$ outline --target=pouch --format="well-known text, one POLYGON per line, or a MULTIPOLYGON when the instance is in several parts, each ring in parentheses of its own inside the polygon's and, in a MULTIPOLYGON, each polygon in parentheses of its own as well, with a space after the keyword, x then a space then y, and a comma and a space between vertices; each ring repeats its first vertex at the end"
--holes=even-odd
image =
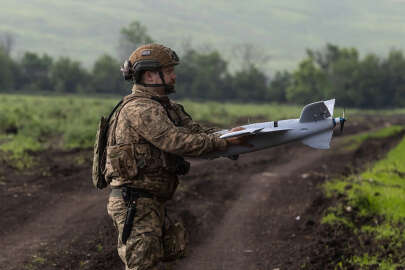
POLYGON ((188 236, 187 232, 184 227, 183 223, 179 221, 174 222, 166 216, 166 221, 170 221, 165 223, 165 229, 163 235, 163 244, 164 254, 163 261, 171 261, 182 258, 186 256, 186 249, 188 242, 188 236))
POLYGON ((137 159, 138 163, 138 168, 143 168, 146 172, 150 172, 165 167, 165 165, 161 157, 161 150, 148 143, 144 143, 144 144, 139 143, 135 145, 135 155, 137 159))
POLYGON ((104 175, 105 166, 106 154, 105 150, 107 142, 108 120, 102 116, 99 123, 99 127, 97 131, 96 138, 94 146, 93 158, 92 171, 92 180, 93 184, 96 188, 101 189, 105 188, 108 184, 105 179, 105 173, 104 175))
POLYGON ((127 179, 134 179, 138 174, 138 170, 134 152, 134 144, 117 144, 119 145, 107 146, 106 163, 106 178, 109 179, 115 177, 121 177, 127 179))

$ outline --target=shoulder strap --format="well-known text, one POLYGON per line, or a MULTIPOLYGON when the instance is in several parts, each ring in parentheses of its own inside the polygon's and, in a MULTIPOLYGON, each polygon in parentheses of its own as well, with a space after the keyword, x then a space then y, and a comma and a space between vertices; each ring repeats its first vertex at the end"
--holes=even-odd
MULTIPOLYGON (((108 144, 107 143, 106 141, 108 140, 107 138, 109 123, 113 115, 119 106, 122 104, 123 100, 120 100, 114 107, 112 111, 110 113, 108 117, 105 122, 106 124, 106 128, 100 129, 100 132, 103 132, 100 135, 101 138, 105 138, 104 141, 104 145, 108 144)), ((103 122, 103 118, 102 116, 101 122, 103 122)))
POLYGON ((122 104, 123 100, 123 99, 119 101, 115 106, 109 115, 107 119, 107 123, 109 123, 113 114, 114 114, 118 107, 122 104))
POLYGON ((128 103, 136 98, 140 97, 141 96, 131 95, 130 97, 122 99, 115 107, 111 113, 108 119, 108 123, 107 121, 108 124, 112 116, 119 106, 121 106, 118 111, 116 117, 115 115, 115 120, 113 129, 112 134, 112 144, 115 145, 116 143, 115 133, 119 115, 124 106, 128 103))
POLYGON ((160 103, 161 105, 165 110, 168 117, 170 121, 174 124, 175 122, 171 115, 170 116, 169 108, 172 108, 170 101, 168 98, 165 98, 151 97, 151 99, 156 101, 160 103))
POLYGON ((163 100, 161 98, 155 97, 149 97, 133 95, 131 95, 127 98, 124 98, 115 106, 109 117, 107 122, 108 124, 112 116, 119 106, 121 105, 121 106, 118 111, 116 117, 115 115, 115 120, 113 129, 112 134, 112 145, 116 145, 116 140, 115 133, 119 115, 124 106, 128 103, 136 98, 148 98, 158 102, 165 110, 170 120, 174 123, 174 121, 171 116, 168 110, 168 107, 171 106, 168 100, 163 100))

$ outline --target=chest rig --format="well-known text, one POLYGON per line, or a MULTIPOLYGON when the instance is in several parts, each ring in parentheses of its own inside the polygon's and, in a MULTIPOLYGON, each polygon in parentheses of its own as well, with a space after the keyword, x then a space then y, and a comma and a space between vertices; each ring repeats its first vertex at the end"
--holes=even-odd
MULTIPOLYGON (((163 97, 159 98, 157 97, 153 97, 152 99, 159 102, 163 107, 167 113, 168 117, 174 125, 178 127, 182 127, 183 125, 181 117, 180 117, 178 112, 174 107, 170 101, 168 97, 163 97)), ((167 155, 168 160, 170 160, 171 165, 174 169, 174 173, 177 175, 185 175, 189 172, 190 168, 190 163, 187 161, 181 156, 176 155, 168 153, 164 153, 167 155)), ((180 109, 186 114, 182 108, 180 109)))
POLYGON ((116 185, 127 184, 131 184, 138 185, 142 188, 159 190, 160 183, 145 179, 144 175, 154 175, 157 176, 165 174, 183 175, 189 172, 190 165, 183 157, 162 151, 141 137, 135 143, 129 143, 117 144, 115 134, 120 113, 124 106, 136 98, 148 98, 158 102, 165 110, 168 117, 173 124, 178 127, 182 127, 182 120, 176 109, 167 97, 150 97, 131 95, 124 99, 122 105, 117 111, 112 120, 111 127, 112 129, 109 137, 109 145, 107 148, 106 175, 106 179, 109 184, 114 179, 118 180, 116 185))
POLYGON ((162 105, 166 112, 168 116, 168 117, 174 125, 178 127, 182 126, 182 121, 175 109, 171 103, 168 97, 152 97, 152 100, 154 100, 158 102, 162 105))

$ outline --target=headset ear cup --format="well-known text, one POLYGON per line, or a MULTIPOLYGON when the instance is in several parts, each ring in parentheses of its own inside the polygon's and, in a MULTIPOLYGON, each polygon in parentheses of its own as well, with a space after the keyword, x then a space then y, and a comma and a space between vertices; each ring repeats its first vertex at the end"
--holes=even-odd
POLYGON ((132 65, 130 61, 128 60, 126 60, 121 68, 121 70, 123 74, 124 80, 132 80, 133 78, 133 72, 131 67, 132 65))
POLYGON ((143 72, 138 72, 134 74, 135 83, 136 81, 137 83, 141 81, 141 79, 143 72))

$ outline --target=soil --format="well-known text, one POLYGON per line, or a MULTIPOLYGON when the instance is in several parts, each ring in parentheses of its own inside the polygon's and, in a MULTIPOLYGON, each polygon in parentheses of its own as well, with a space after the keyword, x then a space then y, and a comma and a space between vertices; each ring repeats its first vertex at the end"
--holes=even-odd
MULTIPOLYGON (((192 169, 189 175, 181 178, 181 183, 173 199, 168 205, 169 216, 183 220, 190 234, 189 254, 186 258, 170 266, 176 269, 247 269, 251 270, 278 269, 334 269, 330 259, 323 251, 325 242, 330 241, 330 236, 319 223, 324 210, 333 202, 323 197, 318 185, 335 176, 349 174, 380 158, 401 139, 403 134, 384 139, 367 141, 359 149, 352 151, 341 151, 343 142, 338 131, 329 150, 325 151, 311 149, 299 143, 293 143, 241 156, 237 161, 225 159, 209 160, 191 160, 192 169)), ((51 150, 33 154, 38 163, 33 169, 21 172, 14 169, 3 160, 0 164, 0 210, 3 214, 0 221, 0 270, 36 269, 124 269, 115 249, 117 237, 111 221, 106 212, 108 189, 99 192, 91 185, 91 150, 60 151, 51 150)), ((353 134, 389 124, 405 124, 404 116, 347 121, 344 134, 353 134)))

